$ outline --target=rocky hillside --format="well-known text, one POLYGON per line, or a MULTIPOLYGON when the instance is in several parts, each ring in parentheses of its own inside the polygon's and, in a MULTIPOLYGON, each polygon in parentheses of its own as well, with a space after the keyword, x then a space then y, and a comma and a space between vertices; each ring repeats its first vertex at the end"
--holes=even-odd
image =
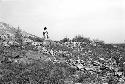
MULTIPOLYGON (((9 24, 2 22, 0 22, 0 35, 4 34, 5 35, 9 34, 11 36, 15 35, 15 34, 18 29, 19 28, 16 28, 12 26, 9 24)), ((37 36, 33 35, 21 30, 21 34, 24 36, 29 37, 39 38, 37 36)))
POLYGON ((77 36, 72 39, 69 39, 65 38, 59 41, 45 40, 39 37, 33 37, 33 35, 27 33, 25 38, 22 31, 18 32, 16 28, 11 27, 7 24, 6 23, 2 23, 1 22, 2 26, 0 26, 2 32, 3 30, 6 35, 6 31, 14 35, 14 42, 10 43, 10 40, 5 39, 1 39, 0 50, 0 80, 0 84, 124 84, 125 82, 125 49, 121 46, 116 45, 112 44, 106 44, 102 41, 96 40, 91 40, 88 38, 77 36), (7 42, 7 45, 5 45, 5 42, 7 42), (24 39, 28 39, 29 40, 24 40, 24 39))

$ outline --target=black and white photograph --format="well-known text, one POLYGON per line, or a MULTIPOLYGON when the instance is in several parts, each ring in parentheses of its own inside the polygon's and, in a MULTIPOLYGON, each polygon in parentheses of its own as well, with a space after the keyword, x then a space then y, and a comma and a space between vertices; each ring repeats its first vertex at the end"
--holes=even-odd
POLYGON ((0 0, 0 84, 125 84, 125 0, 0 0))

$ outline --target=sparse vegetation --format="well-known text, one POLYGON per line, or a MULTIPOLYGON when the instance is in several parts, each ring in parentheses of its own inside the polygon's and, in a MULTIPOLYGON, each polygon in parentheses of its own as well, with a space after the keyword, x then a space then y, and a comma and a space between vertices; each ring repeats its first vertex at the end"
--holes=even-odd
POLYGON ((81 42, 90 43, 92 41, 88 38, 84 37, 80 35, 76 36, 72 39, 72 42, 81 42))
POLYGON ((64 43, 66 42, 69 42, 70 40, 70 39, 66 37, 63 39, 59 41, 64 43))

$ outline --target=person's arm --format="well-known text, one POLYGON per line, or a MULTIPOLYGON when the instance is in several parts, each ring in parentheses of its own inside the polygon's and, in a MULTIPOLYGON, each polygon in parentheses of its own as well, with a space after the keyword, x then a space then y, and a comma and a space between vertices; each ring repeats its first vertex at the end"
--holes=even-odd
POLYGON ((48 31, 45 32, 48 34, 48 31))
POLYGON ((48 33, 46 30, 47 36, 47 38, 49 38, 48 33))

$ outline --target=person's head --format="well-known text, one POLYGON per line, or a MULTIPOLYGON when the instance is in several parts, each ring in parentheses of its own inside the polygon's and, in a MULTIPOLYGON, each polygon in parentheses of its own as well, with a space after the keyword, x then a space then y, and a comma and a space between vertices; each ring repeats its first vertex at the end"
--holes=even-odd
POLYGON ((44 30, 47 30, 47 27, 44 27, 44 30))

